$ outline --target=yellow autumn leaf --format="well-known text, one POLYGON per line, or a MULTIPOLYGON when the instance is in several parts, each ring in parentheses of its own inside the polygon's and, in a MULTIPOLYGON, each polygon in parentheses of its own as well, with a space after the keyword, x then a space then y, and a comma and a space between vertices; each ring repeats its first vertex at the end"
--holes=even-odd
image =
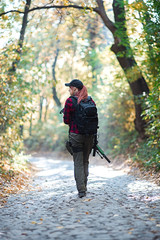
POLYGON ((154 218, 150 218, 147 220, 153 221, 156 219, 154 218))
POLYGON ((43 224, 42 220, 41 222, 37 223, 39 225, 43 224))
POLYGON ((90 11, 92 14, 93 10, 93 9, 94 8, 90 7, 90 11))
POLYGON ((132 228, 128 230, 132 231, 135 230, 133 229, 135 228, 132 228))
POLYGON ((8 16, 4 15, 2 15, 2 19, 4 20, 8 20, 8 16))
POLYGON ((19 60, 20 60, 20 56, 17 56, 16 59, 19 60))
POLYGON ((87 202, 93 200, 91 199, 86 199, 82 202, 87 202))
POLYGON ((65 228, 62 226, 57 226, 56 228, 61 229, 65 228))
POLYGON ((31 224, 37 224, 37 222, 36 221, 32 221, 31 224))
POLYGON ((7 122, 10 124, 14 123, 13 122, 11 119, 7 122))

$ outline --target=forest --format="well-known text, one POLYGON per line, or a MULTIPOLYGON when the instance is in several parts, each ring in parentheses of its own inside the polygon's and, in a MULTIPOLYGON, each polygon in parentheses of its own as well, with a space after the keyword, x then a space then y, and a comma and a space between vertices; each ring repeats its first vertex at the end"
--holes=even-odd
POLYGON ((160 2, 155 0, 70 0, 22 0, 2 0, 0 4, 0 16, 1 36, 0 47, 1 51, 0 62, 0 175, 7 174, 12 175, 17 166, 27 159, 26 153, 39 152, 65 152, 65 143, 68 137, 68 126, 64 125, 62 115, 58 113, 63 107, 66 99, 69 95, 68 88, 65 87, 65 83, 77 78, 82 81, 95 101, 98 109, 99 123, 98 140, 105 153, 113 158, 122 155, 146 170, 151 170, 158 173, 160 169, 160 29, 160 2))

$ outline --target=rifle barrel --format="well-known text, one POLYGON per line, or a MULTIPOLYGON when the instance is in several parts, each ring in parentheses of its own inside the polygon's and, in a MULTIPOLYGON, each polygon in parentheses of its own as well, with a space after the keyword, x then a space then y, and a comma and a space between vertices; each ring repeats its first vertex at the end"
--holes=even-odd
POLYGON ((97 145, 96 144, 97 152, 100 152, 103 157, 110 163, 111 162, 105 154, 101 148, 97 145))
POLYGON ((64 108, 60 110, 62 111, 58 112, 61 114, 64 112, 64 108))

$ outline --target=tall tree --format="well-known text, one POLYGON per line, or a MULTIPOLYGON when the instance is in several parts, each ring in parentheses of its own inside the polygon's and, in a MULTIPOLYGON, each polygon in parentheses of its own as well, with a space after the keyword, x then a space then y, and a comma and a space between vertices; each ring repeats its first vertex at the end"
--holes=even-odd
POLYGON ((109 30, 111 31, 114 38, 114 43, 111 48, 111 49, 115 54, 118 61, 124 72, 131 89, 134 96, 135 110, 136 115, 135 122, 135 127, 136 129, 139 133, 142 139, 143 138, 145 137, 145 123, 143 119, 142 118, 142 110, 143 112, 142 105, 140 99, 143 94, 144 93, 148 94, 149 93, 149 89, 145 80, 135 60, 129 41, 126 28, 126 22, 124 4, 123 0, 113 0, 113 8, 115 23, 111 22, 107 15, 106 14, 104 7, 103 1, 101 0, 96 0, 99 8, 98 9, 98 13, 101 17, 103 19, 104 23, 109 30))
MULTIPOLYGON (((97 5, 96 7, 86 6, 85 2, 81 5, 73 3, 70 4, 68 1, 63 4, 63 0, 61 5, 55 4, 51 2, 44 6, 34 7, 27 11, 30 12, 37 10, 43 9, 58 8, 72 8, 88 10, 93 11, 99 14, 105 25, 109 29, 112 34, 114 39, 114 43, 110 49, 114 52, 119 63, 124 72, 132 92, 134 97, 135 107, 136 118, 135 119, 135 127, 142 139, 145 137, 145 123, 142 117, 142 104, 140 100, 143 93, 149 94, 149 89, 147 84, 135 60, 129 41, 126 29, 126 20, 125 15, 124 0, 113 0, 113 8, 114 18, 115 22, 112 22, 107 15, 104 5, 104 0, 96 0, 97 5)), ((25 13, 18 10, 12 10, 5 13, 1 13, 0 16, 1 16, 10 12, 14 12, 25 13)))

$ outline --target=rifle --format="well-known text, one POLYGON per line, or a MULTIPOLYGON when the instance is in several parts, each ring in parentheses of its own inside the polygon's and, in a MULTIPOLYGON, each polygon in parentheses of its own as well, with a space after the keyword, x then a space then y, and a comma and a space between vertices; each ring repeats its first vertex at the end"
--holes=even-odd
MULTIPOLYGON (((103 150, 98 146, 97 135, 96 133, 95 135, 93 149, 93 156, 97 155, 96 154, 96 153, 103 159, 104 158, 110 163, 111 162, 105 154, 103 150)), ((61 115, 64 111, 64 107, 60 112, 61 115)))
POLYGON ((61 109, 59 113, 62 114, 64 112, 64 108, 62 109, 61 109))
POLYGON ((97 155, 96 154, 96 153, 103 159, 104 158, 110 163, 111 162, 100 147, 98 145, 97 134, 96 134, 94 139, 93 152, 93 156, 97 155))

